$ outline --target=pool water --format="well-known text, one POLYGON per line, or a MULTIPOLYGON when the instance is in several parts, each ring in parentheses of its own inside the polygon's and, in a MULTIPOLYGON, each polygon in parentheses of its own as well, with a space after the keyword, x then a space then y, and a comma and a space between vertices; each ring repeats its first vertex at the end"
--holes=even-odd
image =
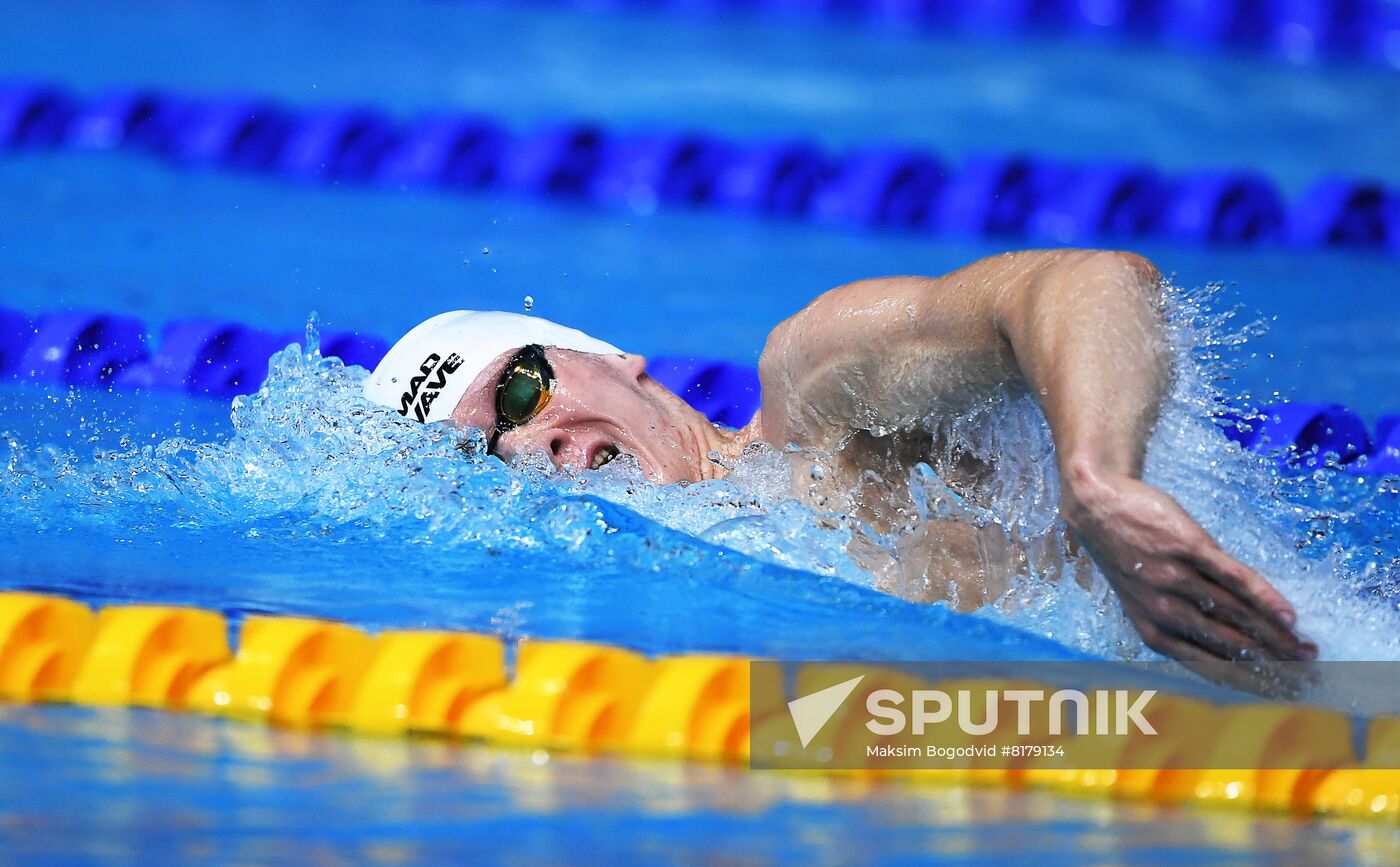
MULTIPOLYGON (((745 140, 800 136, 840 149, 885 141, 927 147, 951 160, 989 151, 1032 151, 1068 159, 1141 161, 1167 169, 1259 169, 1292 195, 1329 174, 1400 183, 1393 151, 1400 134, 1400 78, 1380 69, 1321 66, 1302 70, 1251 58, 1193 55, 1142 46, 1043 40, 1005 42, 892 33, 813 22, 785 26, 741 16, 695 21, 632 12, 592 16, 549 3, 335 3, 208 2, 192 6, 160 0, 47 8, 4 1, 0 78, 53 81, 93 95, 119 86, 161 86, 196 95, 254 94, 300 106, 369 105, 405 118, 424 111, 485 112, 520 130, 565 119, 593 119, 623 130, 701 129, 745 140)), ((705 214, 605 212, 510 199, 496 193, 459 197, 349 188, 315 190, 271 180, 172 172, 131 157, 100 155, 9 155, 0 165, 6 296, 13 305, 41 307, 55 294, 66 305, 139 310, 153 325, 172 317, 212 315, 288 331, 316 308, 328 323, 392 336, 451 303, 514 308, 527 293, 541 302, 538 310, 647 353, 683 353, 753 362, 770 327, 827 287, 878 274, 944 272, 1019 242, 908 235, 876 237, 853 231, 705 214)), ((1155 243, 1142 249, 1189 287, 1220 280, 1233 288, 1228 301, 1274 324, 1254 345, 1243 384, 1255 393, 1346 403, 1370 417, 1393 411, 1400 386, 1400 329, 1394 328, 1400 258, 1392 254, 1211 250, 1155 243)))
MULTIPOLYGON (((705 651, 812 658, 1056 659, 1135 656, 1143 650, 1101 588, 1034 584, 1015 608, 966 616, 880 594, 844 552, 848 526, 787 499, 778 455, 749 455, 729 482, 656 490, 616 465, 575 479, 461 456, 460 434, 408 425, 358 399, 359 372, 295 349, 275 357, 265 389, 233 403, 171 394, 81 391, 28 382, 0 382, 0 586, 56 591, 99 603, 133 599, 335 618, 363 625, 467 628, 507 636, 578 637, 658 652, 705 651)), ((266 94, 299 104, 367 102, 405 115, 426 108, 484 109, 523 127, 550 117, 595 117, 624 127, 697 126, 742 136, 802 134, 836 145, 894 139, 957 154, 1025 146, 1076 158, 1130 156, 1168 167, 1257 166, 1292 191, 1331 171, 1396 181, 1397 79, 1381 70, 1294 70, 1266 62, 1046 41, 981 43, 726 19, 682 25, 646 14, 583 15, 532 5, 378 3, 142 4, 52 10, 0 2, 0 75, 52 80, 89 91, 133 83, 266 94)), ((1321 860, 1388 860, 1380 831, 1235 816, 1220 817, 985 792, 845 792, 719 769, 549 759, 431 744, 344 740, 136 712, 4 708, 0 728, 5 826, 45 830, 3 837, 7 854, 129 859, 164 844, 173 857, 225 860, 436 860, 492 847, 497 860, 571 856, 582 847, 626 861, 778 858, 999 861, 1019 853, 1064 853, 1064 861, 1255 859, 1311 851, 1321 860)), ((451 306, 520 309, 529 294, 537 311, 643 353, 756 360, 768 329, 826 287, 878 273, 938 273, 1014 245, 1008 241, 868 233, 720 214, 614 212, 488 194, 460 197, 182 171, 128 155, 31 153, 0 158, 0 305, 35 311, 74 307, 135 314, 152 325, 197 315, 294 332, 317 310, 323 325, 391 336, 451 306)), ((1283 469, 1231 446, 1204 415, 1213 393, 1343 401, 1370 419, 1400 410, 1400 256, 1380 254, 1205 249, 1159 244, 1143 250, 1176 278, 1177 340, 1222 351, 1238 363, 1189 365, 1155 439, 1148 471, 1227 544, 1296 599, 1305 629, 1331 658, 1400 659, 1400 492, 1394 479, 1283 469), (1231 335, 1258 319, 1268 331, 1237 346, 1231 335)), ((1010 485, 998 516, 1041 529, 1053 498, 1018 498, 1010 485)), ((1015 478, 1046 492, 1048 456, 1027 447, 1015 478)), ((1032 447, 1044 435, 1015 401, 986 411, 1023 421, 1032 447)))
POLYGON ((1229 813, 1204 815, 1161 808, 962 789, 907 789, 708 767, 555 756, 543 762, 528 752, 467 748, 438 742, 329 737, 135 710, 0 708, 0 759, 11 772, 0 778, 0 803, 8 804, 3 848, 8 857, 125 864, 205 861, 266 864, 337 863, 565 863, 585 855, 591 863, 849 864, 855 862, 1001 864, 1033 858, 1040 863, 1276 863, 1280 857, 1313 864, 1393 862, 1400 850, 1388 829, 1321 823, 1313 825, 1229 813))

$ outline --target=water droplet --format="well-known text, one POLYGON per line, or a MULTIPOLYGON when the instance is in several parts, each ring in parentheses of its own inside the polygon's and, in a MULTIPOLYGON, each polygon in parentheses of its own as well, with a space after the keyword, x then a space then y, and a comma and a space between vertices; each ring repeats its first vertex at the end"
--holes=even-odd
POLYGON ((810 476, 813 481, 821 482, 825 477, 825 471, 819 464, 813 464, 810 469, 810 476))
POLYGON ((525 295, 523 301, 523 309, 528 312, 532 310, 535 304, 535 300, 532 295, 525 295))
POLYGON ((481 253, 484 257, 484 255, 489 255, 490 251, 488 247, 484 247, 481 249, 481 253))
POLYGON ((707 453, 707 457, 712 463, 719 464, 721 463, 721 457, 718 451, 712 450, 707 453))

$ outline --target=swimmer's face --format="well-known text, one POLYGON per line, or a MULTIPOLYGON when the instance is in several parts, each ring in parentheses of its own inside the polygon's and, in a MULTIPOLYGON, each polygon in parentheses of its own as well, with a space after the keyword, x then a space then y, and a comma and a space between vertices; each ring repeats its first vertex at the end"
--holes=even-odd
POLYGON ((475 379, 450 416, 457 426, 478 428, 495 441, 495 453, 508 462, 520 455, 544 453, 558 469, 597 469, 619 454, 631 454, 651 480, 664 483, 701 479, 703 432, 697 425, 709 426, 706 419, 646 373, 645 358, 632 354, 601 355, 546 346, 542 356, 554 378, 544 407, 517 426, 498 415, 498 387, 508 368, 524 378, 508 386, 507 411, 533 408, 537 382, 528 375, 541 369, 537 359, 521 358, 520 349, 502 353, 475 379))

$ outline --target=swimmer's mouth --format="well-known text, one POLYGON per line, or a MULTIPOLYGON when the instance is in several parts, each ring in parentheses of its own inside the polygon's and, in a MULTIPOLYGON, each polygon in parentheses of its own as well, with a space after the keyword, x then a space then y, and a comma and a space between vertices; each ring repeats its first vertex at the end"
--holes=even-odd
POLYGON ((613 446, 603 446, 594 454, 590 465, 590 469, 596 470, 600 468, 615 459, 619 454, 619 450, 613 446))

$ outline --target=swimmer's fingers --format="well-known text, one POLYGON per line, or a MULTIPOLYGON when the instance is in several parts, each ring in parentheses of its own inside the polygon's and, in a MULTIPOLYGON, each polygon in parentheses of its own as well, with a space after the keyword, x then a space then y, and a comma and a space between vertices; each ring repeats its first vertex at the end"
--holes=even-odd
POLYGON ((1296 612, 1284 597, 1258 573, 1226 553, 1213 541, 1194 552, 1191 558, 1194 565, 1213 581, 1247 602, 1280 628, 1290 629, 1296 621, 1296 612))
MULTIPOLYGON (((1273 619, 1260 616, 1254 607, 1240 599, 1230 590, 1204 579, 1196 581, 1186 582, 1174 592, 1193 611, 1182 615, 1182 621, 1199 625, 1201 621, 1214 621, 1224 624, 1229 630, 1221 635, 1239 635, 1250 640, 1235 646, 1248 649, 1260 657, 1296 661, 1307 661, 1316 657, 1316 646, 1302 640, 1290 630, 1279 625, 1273 619)), ((1222 655, 1229 659, 1232 655, 1228 651, 1222 655)))
POLYGON ((1294 609, 1282 595, 1257 572, 1224 551, 1214 539, 1196 525, 1197 532, 1187 534, 1192 541, 1181 559, 1192 579, 1179 582, 1172 591, 1184 596, 1209 618, 1228 624, 1237 632, 1259 640, 1266 649, 1262 657, 1305 662, 1316 657, 1316 647, 1300 639, 1291 628, 1296 620, 1294 609))
MULTIPOLYGON (((1259 659, 1262 649, 1257 642, 1226 626, 1210 623, 1198 610, 1192 615, 1189 602, 1181 601, 1183 608, 1178 610, 1161 625, 1136 618, 1143 640, 1150 648, 1174 659, 1208 680, 1255 694, 1273 697, 1291 697, 1297 693, 1299 680, 1295 666, 1280 667, 1259 659)), ((1129 608, 1138 608, 1136 602, 1129 608)), ((1139 607, 1139 615, 1145 614, 1139 607)))
POLYGON ((1184 644, 1176 658, 1182 665, 1209 681, 1263 697, 1275 699, 1296 699, 1301 692, 1305 680, 1296 670, 1298 666, 1282 667, 1278 664, 1260 663, 1239 661, 1223 662, 1203 650, 1189 644, 1184 644))
POLYGON ((1249 611, 1239 602, 1221 602, 1209 611, 1202 611, 1198 603, 1183 598, 1172 622, 1172 630, 1181 639, 1192 642, 1223 661, 1249 660, 1254 661, 1277 660, 1297 662, 1309 661, 1312 657, 1297 639, 1286 632, 1280 635, 1268 636, 1260 634, 1262 625, 1257 618, 1251 619, 1249 611), (1237 608, 1235 614, 1226 613, 1230 606, 1237 608), (1240 622, 1230 622, 1236 616, 1240 622))
POLYGON ((1207 617, 1195 604, 1182 596, 1163 595, 1146 604, 1152 611, 1151 630, 1142 630, 1144 641, 1155 650, 1166 653, 1159 645, 1166 645, 1177 651, 1182 644, 1188 644, 1212 658, 1221 661, 1265 659, 1271 654, 1260 640, 1244 633, 1227 623, 1207 617))

